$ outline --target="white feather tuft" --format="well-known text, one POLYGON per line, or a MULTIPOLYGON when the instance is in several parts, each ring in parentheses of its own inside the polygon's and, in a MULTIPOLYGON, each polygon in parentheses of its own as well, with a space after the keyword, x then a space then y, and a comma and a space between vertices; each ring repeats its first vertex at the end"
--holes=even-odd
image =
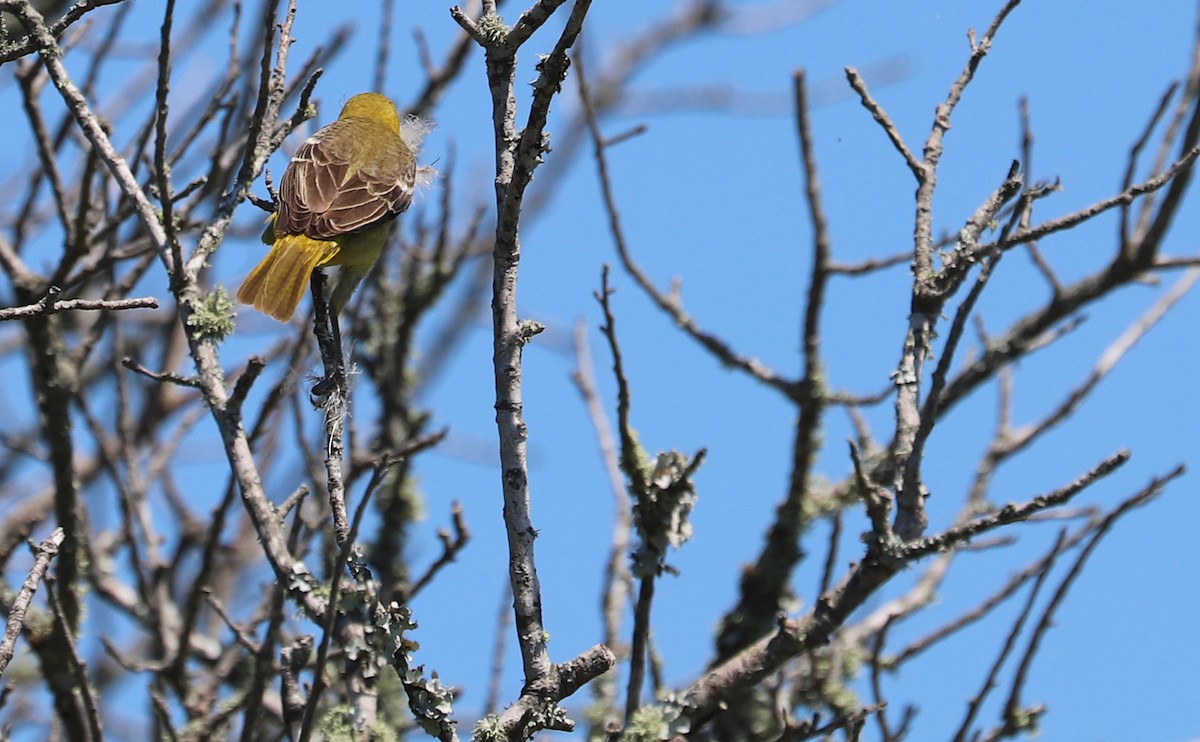
MULTIPOLYGON (((402 119, 400 125, 400 135, 413 153, 415 157, 419 157, 424 138, 436 127, 432 121, 410 114, 402 119)), ((415 182, 415 188, 420 189, 429 185, 436 179, 439 174, 432 166, 417 166, 415 182)))

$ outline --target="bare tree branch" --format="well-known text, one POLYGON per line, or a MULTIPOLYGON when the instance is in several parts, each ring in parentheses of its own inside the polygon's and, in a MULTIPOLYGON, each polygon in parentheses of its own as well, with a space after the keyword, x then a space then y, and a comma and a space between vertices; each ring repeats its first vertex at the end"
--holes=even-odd
POLYGON ((0 639, 0 677, 4 673, 13 655, 16 642, 24 626, 26 614, 34 595, 52 560, 65 537, 64 529, 58 528, 38 546, 34 565, 30 570, 20 590, 12 602, 2 639, 0 639))

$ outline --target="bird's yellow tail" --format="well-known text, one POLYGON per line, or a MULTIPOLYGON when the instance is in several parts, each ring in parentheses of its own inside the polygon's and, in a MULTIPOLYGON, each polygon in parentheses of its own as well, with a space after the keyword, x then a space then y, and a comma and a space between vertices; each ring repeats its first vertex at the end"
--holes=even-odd
POLYGON ((313 270, 330 262, 340 252, 336 242, 315 240, 303 235, 285 235, 275 241, 269 253, 244 281, 236 296, 240 302, 254 306, 258 310, 284 322, 289 321, 305 291, 313 270))

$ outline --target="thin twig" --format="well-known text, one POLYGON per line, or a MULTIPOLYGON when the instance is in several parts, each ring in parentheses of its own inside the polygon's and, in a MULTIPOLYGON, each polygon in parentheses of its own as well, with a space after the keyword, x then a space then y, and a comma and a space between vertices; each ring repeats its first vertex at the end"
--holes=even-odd
POLYGON ((87 674, 87 666, 78 653, 77 645, 61 603, 54 589, 48 589, 46 593, 54 618, 56 628, 63 636, 67 650, 66 659, 69 671, 76 685, 76 689, 91 740, 97 742, 104 739, 97 700, 93 692, 90 680, 87 674))
POLYGON ((487 692, 483 709, 484 715, 494 714, 500 705, 501 691, 505 661, 505 654, 512 616, 509 607, 511 603, 511 584, 505 579, 501 600, 498 607, 492 645, 492 650, 488 678, 487 692))
MULTIPOLYGON (((583 399, 595 432, 612 493, 614 512, 611 542, 605 568, 601 602, 601 618, 603 626, 603 644, 623 655, 619 638, 620 627, 632 588, 632 580, 627 562, 632 524, 632 518, 629 499, 620 465, 615 437, 597 392, 592 359, 587 338, 587 325, 581 321, 576 327, 574 337, 576 369, 571 376, 583 399)), ((609 715, 616 706, 617 679, 606 674, 593 685, 593 693, 600 707, 609 715)))
POLYGON ((155 139, 154 148, 155 178, 161 210, 165 239, 170 252, 168 272, 174 282, 176 275, 183 265, 183 256, 176 229, 174 210, 174 199, 167 162, 167 122, 169 109, 168 98, 171 67, 170 55, 171 49, 171 34, 175 4, 175 0, 166 0, 160 37, 160 47, 158 61, 158 75, 155 96, 155 139))
MULTIPOLYGON (((1122 183, 1126 190, 1133 184, 1140 156, 1155 129, 1162 120, 1179 86, 1178 81, 1173 81, 1167 87, 1138 139, 1130 149, 1126 170, 1122 183)), ((1132 242, 1133 234, 1131 230, 1129 209, 1127 204, 1121 207, 1118 235, 1124 252, 1132 242)), ((1145 226, 1141 223, 1148 217, 1152 204, 1148 199, 1143 205, 1139 219, 1139 228, 1145 226)))
POLYGON ((912 255, 911 251, 880 258, 873 258, 851 264, 844 264, 831 262, 828 268, 830 273, 851 276, 858 276, 885 269, 911 261, 912 255))
POLYGON ((1024 687, 1033 662, 1037 655, 1042 641, 1054 623, 1055 614, 1082 571, 1092 553, 1118 520, 1131 511, 1146 504, 1161 494, 1168 483, 1183 475, 1185 468, 1181 465, 1162 476, 1153 478, 1147 486, 1122 502, 1104 517, 1080 552, 1067 574, 1059 584, 1041 615, 1015 673, 1009 696, 1005 704, 1003 713, 1004 725, 996 734, 984 738, 993 739, 1001 735, 1007 736, 1009 732, 1025 728, 1030 721, 1036 722, 1036 714, 1021 708, 1020 695, 1024 687))
POLYGON ((917 159, 907 147, 895 125, 879 103, 873 99, 863 79, 854 67, 845 67, 845 73, 851 87, 859 94, 862 105, 870 112, 877 123, 882 127, 895 148, 903 157, 919 183, 925 178, 925 164, 917 159))
POLYGON ((828 519, 830 523, 830 533, 828 539, 828 545, 820 582, 818 586, 818 594, 823 594, 830 588, 836 570, 842 531, 843 511, 838 509, 828 519))
POLYGON ((937 168, 944 150, 944 137, 951 127, 951 116, 973 78, 979 65, 990 50, 993 39, 1006 18, 1021 0, 1007 0, 981 39, 977 41, 973 30, 968 35, 971 45, 971 53, 964 68, 951 87, 945 100, 937 106, 930 134, 925 143, 921 172, 918 176, 919 184, 916 196, 916 215, 914 233, 914 272, 918 285, 933 275, 933 233, 932 210, 937 168))
POLYGON ((1001 649, 986 675, 981 689, 970 701, 965 715, 952 742, 965 742, 975 719, 983 703, 995 685, 995 681, 1004 663, 1015 647, 1024 625, 1032 613, 1041 589, 1054 565, 1057 558, 1066 548, 1066 530, 1060 532, 1055 544, 1045 558, 1041 561, 1025 604, 1011 628, 1001 649))
MULTIPOLYGON (((1127 188, 1120 193, 1108 198, 1100 200, 1085 208, 1064 216, 1044 222, 1038 225, 1016 231, 1003 242, 1006 248, 1041 239, 1051 234, 1067 230, 1076 226, 1114 208, 1131 203, 1140 196, 1155 192, 1175 182, 1179 176, 1190 171, 1192 166, 1200 152, 1200 145, 1187 151, 1164 172, 1127 188)), ((996 248, 1001 243, 997 242, 980 244, 978 250, 984 251, 996 248)))
POLYGON ((0 677, 2 677, 14 653, 16 642, 24 626, 26 613, 37 589, 59 547, 65 538, 65 533, 62 528, 56 528, 36 549, 35 561, 19 591, 12 601, 2 640, 0 640, 0 677))
MULTIPOLYGON (((608 343, 613 362, 613 372, 618 388, 618 419, 617 424, 620 447, 619 465, 628 481, 628 488, 635 498, 647 497, 650 487, 646 478, 641 447, 637 440, 630 417, 631 396, 615 325, 615 316, 610 305, 609 269, 606 264, 602 271, 601 289, 595 297, 601 306, 604 320, 601 330, 608 343)), ((640 704, 643 687, 650 628, 650 613, 653 600, 655 574, 643 574, 639 576, 640 586, 634 609, 634 618, 629 657, 629 675, 626 688, 625 723, 627 727, 640 704)))
POLYGON ((408 603, 425 587, 432 582, 433 578, 445 567, 454 562, 458 555, 471 539, 471 533, 465 521, 462 505, 456 501, 452 505, 452 517, 453 533, 444 529, 440 529, 437 534, 442 547, 442 553, 411 586, 402 595, 400 599, 402 603, 408 603))
POLYGON ((943 551, 951 546, 965 542, 974 536, 1007 524, 1024 520, 1036 513, 1064 504, 1096 481, 1110 474, 1129 460, 1131 454, 1126 449, 1109 457, 1071 483, 1052 492, 1039 496, 1019 505, 1010 504, 994 512, 963 525, 950 528, 940 534, 906 544, 902 550, 904 558, 911 560, 930 554, 943 551))
POLYGON ((1050 552, 1015 574, 998 590, 975 608, 911 643, 895 654, 884 659, 884 665, 890 669, 899 667, 909 660, 990 614, 995 608, 1003 604, 1025 584, 1047 569, 1047 562, 1075 546, 1094 530, 1096 524, 1089 522, 1068 536, 1056 550, 1050 552))
POLYGON ((380 20, 372 90, 381 93, 385 91, 386 74, 388 67, 391 45, 395 0, 383 0, 380 20))
POLYGON ((147 308, 156 309, 160 305, 154 296, 114 300, 86 300, 82 299, 47 301, 43 300, 34 304, 0 309, 0 322, 68 311, 116 311, 147 308))
POLYGON ((881 668, 880 658, 886 643, 888 631, 892 623, 898 616, 892 613, 876 633, 872 643, 870 659, 870 685, 875 706, 878 710, 875 715, 880 729, 881 738, 885 742, 897 742, 898 738, 892 729, 887 719, 886 709, 887 705, 882 689, 881 668))
POLYGON ((201 388, 201 383, 197 377, 187 377, 169 372, 155 372, 138 363, 131 358, 127 356, 122 359, 122 365, 129 370, 161 383, 168 383, 190 388, 201 388))
POLYGON ((609 171, 606 153, 607 141, 600 131, 597 117, 587 85, 582 63, 577 61, 578 79, 585 120, 593 142, 598 177, 609 223, 609 231, 623 267, 653 302, 681 329, 728 367, 737 369, 791 398, 795 392, 796 383, 780 376, 758 359, 738 353, 725 341, 698 326, 695 320, 685 312, 678 297, 659 290, 633 258, 624 234, 609 171))

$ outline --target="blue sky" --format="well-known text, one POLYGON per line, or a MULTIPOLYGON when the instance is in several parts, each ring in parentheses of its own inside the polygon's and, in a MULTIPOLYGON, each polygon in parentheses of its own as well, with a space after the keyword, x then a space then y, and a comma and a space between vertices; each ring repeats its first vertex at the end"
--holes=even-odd
MULTIPOLYGON (((819 101, 811 120, 836 261, 851 262, 912 248, 912 174, 842 80, 844 66, 857 66, 914 151, 926 138, 934 110, 967 60, 967 28, 986 29, 1000 2, 845 0, 771 34, 710 34, 656 58, 632 83, 635 90, 658 91, 714 82, 753 92, 763 105, 751 112, 631 113, 604 121, 609 135, 643 122, 649 129, 610 152, 615 191, 632 251, 660 287, 679 277, 685 306, 701 325, 786 375, 798 374, 801 320, 810 242, 789 93, 791 72, 803 67, 819 101)), ((1063 191, 1040 204, 1038 219, 1066 214, 1119 190, 1127 154, 1167 85, 1187 70, 1195 24, 1194 2, 1029 1, 1013 12, 955 115, 939 177, 934 229, 952 233, 1001 180, 1019 149, 1018 99, 1028 98, 1035 137, 1034 178, 1062 178, 1063 191)), ((774 393, 720 366, 672 326, 618 269, 614 304, 632 390, 634 422, 647 449, 709 450, 698 483, 695 536, 671 561, 681 574, 661 581, 655 606, 656 641, 672 684, 687 685, 711 655, 712 629, 735 595, 740 565, 756 556, 766 523, 785 488, 793 414, 774 393)), ((616 399, 594 299, 602 264, 616 262, 589 153, 558 184, 548 211, 523 233, 521 313, 549 326, 525 352, 525 401, 538 562, 553 657, 563 662, 599 640, 599 583, 611 531, 611 497, 588 418, 571 383, 571 329, 586 321, 603 399, 616 399)), ((1127 517, 1100 547, 1047 638, 1025 698, 1050 704, 1042 735, 1049 740, 1185 740, 1200 734, 1188 703, 1200 683, 1194 543, 1199 511, 1190 474, 1151 506, 1127 517)), ((489 317, 481 313, 460 352, 423 400, 452 437, 417 466, 429 513, 412 550, 417 564, 437 557, 436 528, 446 524, 451 500, 461 501, 476 539, 415 605, 421 662, 464 691, 457 708, 465 721, 482 702, 506 559, 495 454, 489 317)), ((1196 462, 1195 326, 1200 307, 1190 295, 1124 361, 1073 418, 999 472, 991 499, 1018 502, 1064 484, 1121 447, 1135 452, 1130 464, 1080 497, 1078 503, 1111 506, 1180 462, 1196 462)), ((903 266, 869 278, 834 280, 824 314, 828 372, 833 387, 868 394, 886 386, 903 341, 911 276, 903 266)), ((905 702, 920 706, 914 739, 940 739, 952 733, 1015 614, 1017 602, 886 680, 894 719, 905 702)), ((1104 348, 1176 279, 1168 273, 1162 286, 1131 287, 1088 311, 1088 321, 1067 340, 1019 364, 1015 378, 1014 424, 1036 420, 1084 378, 1104 348)), ((437 115, 425 159, 443 158, 455 146, 460 214, 491 193, 491 128, 481 54, 476 53, 437 115)), ((944 527, 957 511, 996 420, 993 384, 973 396, 933 437, 927 462, 932 528, 944 527)), ((972 607, 1050 545, 1057 526, 1023 528, 1014 548, 962 556, 933 608, 893 632, 894 648, 972 607)), ((437 57, 457 29, 441 3, 399 3, 387 92, 400 102, 411 100, 420 77, 409 28, 421 27, 437 57)), ((992 332, 1044 301, 1048 290, 1022 254, 1006 259, 979 309, 992 332)), ((357 44, 374 49, 375 4, 303 3, 292 54, 297 66, 338 22, 354 21, 357 44)), ((1112 251, 1117 227, 1114 215, 1042 243, 1043 251, 1065 279, 1092 270, 1112 251)), ((593 72, 623 38, 674 3, 595 2, 585 37, 593 72)), ((370 68, 345 55, 331 64, 318 86, 319 124, 331 120, 343 99, 370 86, 370 68)), ((223 359, 230 368, 282 328, 244 308, 223 359)), ((848 423, 836 410, 829 415, 819 473, 830 480, 846 476, 848 423)), ((217 277, 232 288, 260 257, 260 245, 230 241, 217 257, 217 277)), ((1200 215, 1193 196, 1166 247, 1172 254, 1195 254, 1200 215)), ((796 573, 797 593, 813 599, 827 527, 810 534, 814 560, 796 573)), ((554 28, 546 28, 527 45, 518 79, 531 80, 536 53, 551 48, 554 28)), ((504 699, 516 699, 521 667, 510 642, 504 699)), ((841 561, 856 559, 860 522, 849 519, 841 561)), ((208 58, 179 61, 176 81, 203 75, 208 58)), ((867 413, 879 436, 889 436, 890 405, 867 413)), ((214 437, 196 454, 201 468, 221 464, 214 437)), ((921 571, 918 565, 864 610, 894 596, 921 571)), ((136 10, 150 30, 158 22, 149 2, 136 10)), ((556 115, 574 108, 570 97, 556 103, 556 115)), ((275 481, 280 499, 294 485, 275 481)))

